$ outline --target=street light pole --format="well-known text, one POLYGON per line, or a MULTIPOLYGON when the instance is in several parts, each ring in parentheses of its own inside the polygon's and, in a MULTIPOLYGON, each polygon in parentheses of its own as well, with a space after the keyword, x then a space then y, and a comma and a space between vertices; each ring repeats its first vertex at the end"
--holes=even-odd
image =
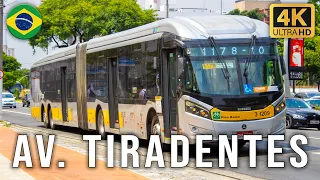
POLYGON ((169 18, 169 6, 168 1, 170 0, 166 0, 166 18, 169 18))
POLYGON ((221 12, 221 16, 223 14, 222 9, 222 0, 221 1, 221 10, 220 8, 221 12))
MULTIPOLYGON (((0 70, 4 69, 3 68, 3 55, 2 57, 3 51, 3 27, 4 29, 3 20, 3 9, 4 7, 3 0, 0 0, 0 70)), ((3 83, 3 78, 1 78, 0 81, 0 115, 2 115, 2 99, 3 83)))

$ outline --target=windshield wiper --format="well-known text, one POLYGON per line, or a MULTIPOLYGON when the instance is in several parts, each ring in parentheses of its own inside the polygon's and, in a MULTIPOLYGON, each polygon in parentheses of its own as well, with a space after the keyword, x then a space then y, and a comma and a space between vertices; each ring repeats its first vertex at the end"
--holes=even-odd
POLYGON ((251 47, 254 47, 256 39, 256 37, 254 34, 252 37, 251 45, 250 43, 249 50, 249 56, 245 64, 245 67, 243 76, 244 76, 246 80, 246 84, 248 84, 248 69, 251 63, 252 55, 252 51, 254 50, 250 50, 253 48, 251 47))
POLYGON ((222 60, 222 57, 219 52, 217 44, 215 43, 215 39, 213 37, 209 36, 209 38, 208 38, 210 42, 212 47, 214 48, 217 53, 217 59, 220 64, 223 65, 222 71, 224 76, 227 81, 228 87, 228 92, 230 92, 230 82, 229 84, 230 75, 227 65, 225 62, 225 61, 222 60))

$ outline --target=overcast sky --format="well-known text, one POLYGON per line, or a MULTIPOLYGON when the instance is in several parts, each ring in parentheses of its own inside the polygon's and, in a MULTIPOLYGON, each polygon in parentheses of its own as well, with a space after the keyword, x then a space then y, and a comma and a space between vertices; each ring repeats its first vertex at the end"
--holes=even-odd
MULTIPOLYGON (((14 37, 8 32, 5 21, 7 16, 8 11, 13 7, 18 4, 23 3, 29 3, 34 5, 37 6, 39 5, 41 0, 4 0, 5 5, 4 12, 4 45, 7 45, 9 49, 10 48, 14 48, 14 54, 17 59, 22 65, 23 68, 30 68, 32 64, 38 60, 46 55, 46 53, 42 49, 36 48, 36 53, 37 54, 33 55, 33 51, 31 46, 28 45, 28 41, 26 40, 21 40, 14 37)), ((224 9, 231 9, 234 7, 231 7, 227 8, 228 4, 232 6, 235 4, 228 2, 232 1, 231 2, 234 0, 223 0, 224 9)), ((281 1, 286 3, 291 2, 307 2, 307 0, 281 0, 281 1)), ((53 51, 54 51, 53 46, 49 48, 49 53, 53 51)), ((216 7, 219 9, 220 7, 221 6, 216 7)))

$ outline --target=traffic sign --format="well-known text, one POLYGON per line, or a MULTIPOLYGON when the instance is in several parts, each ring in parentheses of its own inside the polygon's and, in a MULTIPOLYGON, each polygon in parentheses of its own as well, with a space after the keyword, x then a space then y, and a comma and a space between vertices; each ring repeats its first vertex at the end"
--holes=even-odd
POLYGON ((0 70, 0 78, 1 80, 4 76, 4 74, 3 70, 0 70))
POLYGON ((270 4, 270 36, 273 38, 312 38, 315 33, 315 8, 313 4, 270 4))

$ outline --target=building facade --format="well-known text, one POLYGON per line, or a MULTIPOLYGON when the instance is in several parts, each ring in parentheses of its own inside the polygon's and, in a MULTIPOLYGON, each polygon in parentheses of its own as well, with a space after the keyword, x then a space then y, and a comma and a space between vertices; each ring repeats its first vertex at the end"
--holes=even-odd
MULTIPOLYGON (((230 11, 234 9, 235 0, 196 0, 198 1, 192 0, 168 0, 169 8, 169 17, 182 16, 198 16, 213 15, 226 14, 230 11)), ((158 15, 157 18, 160 19, 166 18, 166 0, 137 0, 137 2, 143 10, 144 9, 152 9, 156 10, 158 15)))
POLYGON ((269 8, 271 4, 280 3, 282 2, 279 0, 237 0, 235 4, 235 9, 238 9, 242 11, 246 10, 249 11, 254 9, 259 8, 259 12, 264 13, 266 16, 262 21, 268 24, 269 24, 269 8))

